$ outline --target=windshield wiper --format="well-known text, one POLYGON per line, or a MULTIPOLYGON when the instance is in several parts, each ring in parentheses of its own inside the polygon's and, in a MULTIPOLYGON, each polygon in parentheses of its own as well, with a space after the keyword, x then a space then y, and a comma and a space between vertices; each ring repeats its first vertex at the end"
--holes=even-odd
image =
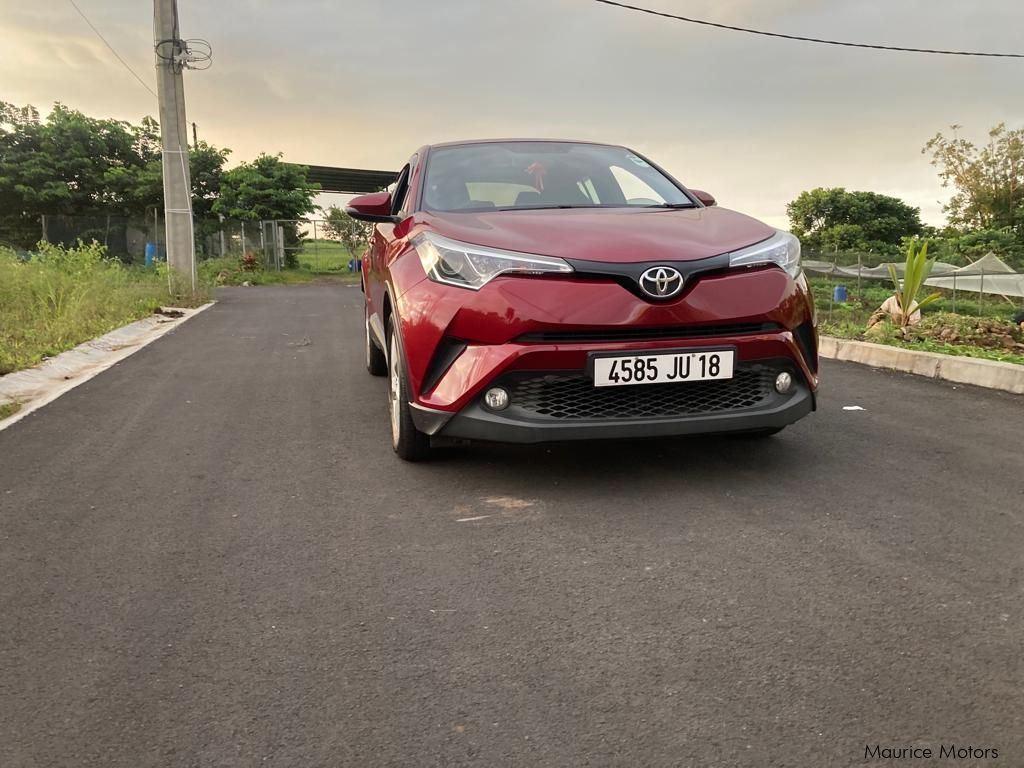
POLYGON ((697 206, 691 202, 687 202, 685 203, 663 203, 643 206, 644 208, 661 209, 683 209, 694 208, 697 206))
POLYGON ((547 205, 509 206, 502 206, 495 209, 501 211, 530 210, 570 209, 583 208, 593 208, 599 206, 589 205, 551 204, 547 205))

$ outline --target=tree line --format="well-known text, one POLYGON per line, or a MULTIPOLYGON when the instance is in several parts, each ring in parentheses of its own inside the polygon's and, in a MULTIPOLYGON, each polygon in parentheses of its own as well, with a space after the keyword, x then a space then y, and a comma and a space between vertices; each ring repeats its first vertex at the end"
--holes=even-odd
MULTIPOLYGON (((57 102, 44 120, 34 105, 18 106, 0 101, 0 242, 27 248, 39 240, 41 216, 112 216, 146 219, 163 207, 162 168, 159 125, 151 116, 136 124, 121 120, 93 118, 57 102)), ((189 149, 193 209, 199 230, 216 228, 218 216, 236 220, 299 219, 316 210, 314 201, 319 186, 308 181, 306 168, 281 162, 281 155, 260 154, 256 159, 225 169, 231 150, 200 141, 189 149)))
POLYGON ((952 126, 952 136, 937 132, 922 149, 937 169, 942 186, 953 190, 944 210, 949 221, 943 229, 925 225, 920 218, 920 210, 894 197, 866 191, 851 191, 841 188, 820 188, 804 192, 786 206, 792 230, 801 240, 805 249, 824 258, 850 259, 860 257, 868 267, 902 254, 908 239, 923 236, 931 240, 931 254, 943 261, 964 266, 991 251, 1020 271, 1024 271, 1024 129, 1009 130, 1003 123, 990 130, 987 142, 980 146, 958 135, 959 126, 952 126))
MULTIPOLYGON (((938 171, 941 184, 953 191, 944 209, 949 221, 943 229, 923 224, 919 209, 891 196, 868 191, 849 191, 843 188, 820 188, 803 192, 786 206, 792 229, 809 253, 843 258, 860 257, 869 265, 900 255, 908 238, 925 236, 932 242, 931 253, 946 262, 966 264, 991 250, 1017 269, 1024 270, 1024 129, 1010 130, 1002 123, 991 130, 986 144, 977 145, 958 135, 959 126, 952 126, 952 135, 937 133, 922 148, 938 171)), ((159 124, 149 116, 136 124, 119 120, 93 118, 57 102, 44 120, 32 105, 18 107, 0 100, 0 242, 28 248, 39 239, 42 215, 150 217, 153 210, 162 210, 162 175, 159 124)), ((189 148, 194 212, 199 233, 217 230, 217 217, 239 220, 300 219, 317 210, 314 200, 319 186, 308 181, 305 168, 281 162, 281 156, 264 154, 225 170, 230 150, 201 141, 189 148)), ((327 210, 328 230, 356 251, 367 232, 337 209, 327 210)))

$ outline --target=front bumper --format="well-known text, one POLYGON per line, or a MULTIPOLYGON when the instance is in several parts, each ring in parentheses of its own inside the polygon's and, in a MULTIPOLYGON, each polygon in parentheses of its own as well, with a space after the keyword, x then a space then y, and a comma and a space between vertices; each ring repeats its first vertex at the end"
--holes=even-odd
POLYGON ((495 380, 491 385, 505 387, 511 394, 511 406, 500 412, 489 411, 478 397, 457 413, 413 407, 413 417, 418 429, 436 437, 514 443, 528 443, 615 438, 630 438, 735 432, 779 428, 799 420, 815 409, 815 395, 788 361, 780 359, 740 365, 733 380, 597 388, 579 371, 513 371, 495 380), (794 374, 794 387, 783 395, 774 390, 774 379, 781 370, 794 374))

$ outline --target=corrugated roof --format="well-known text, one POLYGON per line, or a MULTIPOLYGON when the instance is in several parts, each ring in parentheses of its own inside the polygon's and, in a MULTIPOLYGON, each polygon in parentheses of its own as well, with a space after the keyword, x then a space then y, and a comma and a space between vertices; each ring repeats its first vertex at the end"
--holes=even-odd
POLYGON ((314 165, 308 165, 308 181, 320 184, 321 190, 327 192, 361 194, 379 191, 389 185, 397 178, 398 172, 314 165))

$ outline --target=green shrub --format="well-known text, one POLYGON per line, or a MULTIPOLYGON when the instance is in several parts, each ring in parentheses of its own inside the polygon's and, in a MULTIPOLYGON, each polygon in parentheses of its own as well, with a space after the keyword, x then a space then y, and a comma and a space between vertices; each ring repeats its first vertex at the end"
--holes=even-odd
POLYGON ((90 339, 152 313, 161 304, 196 304, 205 300, 205 293, 195 297, 171 296, 166 277, 154 270, 126 267, 108 257, 104 247, 93 242, 70 248, 41 243, 28 261, 20 261, 11 249, 0 249, 0 375, 37 364, 45 357, 52 356, 90 339))

